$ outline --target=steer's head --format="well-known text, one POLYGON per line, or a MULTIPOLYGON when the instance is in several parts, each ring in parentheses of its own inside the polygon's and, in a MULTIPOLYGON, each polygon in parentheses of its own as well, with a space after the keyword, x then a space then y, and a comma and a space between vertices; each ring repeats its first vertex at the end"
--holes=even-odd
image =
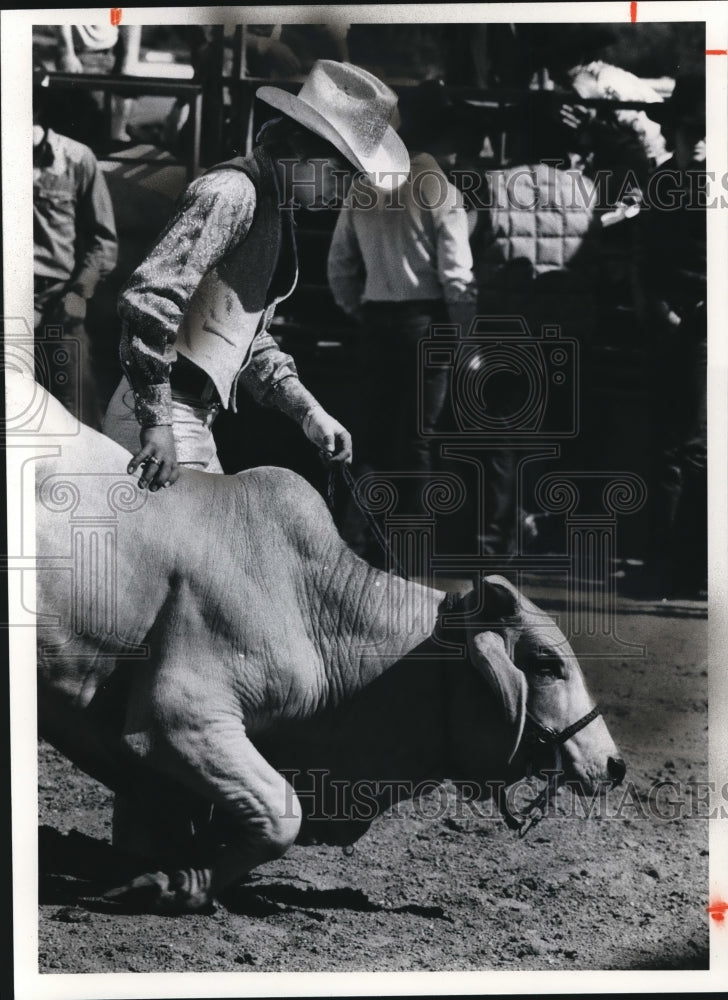
POLYGON ((555 622, 526 598, 505 578, 492 576, 482 579, 480 587, 468 596, 469 615, 466 622, 470 661, 495 695, 506 722, 508 761, 515 765, 554 768, 554 761, 561 762, 565 779, 578 790, 589 794, 619 783, 625 775, 625 766, 602 718, 589 695, 575 654, 555 622))

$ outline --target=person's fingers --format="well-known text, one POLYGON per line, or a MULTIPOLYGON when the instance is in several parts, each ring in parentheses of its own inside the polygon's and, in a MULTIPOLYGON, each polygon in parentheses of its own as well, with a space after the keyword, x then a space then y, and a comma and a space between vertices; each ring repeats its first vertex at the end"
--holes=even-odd
POLYGON ((154 492, 163 487, 168 483, 172 470, 173 463, 168 460, 163 460, 157 468, 156 474, 154 474, 149 487, 150 491, 154 492))
POLYGON ((342 428, 336 432, 336 448, 322 453, 322 457, 328 464, 350 464, 353 456, 351 437, 347 431, 342 428))
POLYGON ((351 462, 353 454, 352 442, 351 435, 343 427, 337 435, 338 448, 335 456, 337 461, 348 464, 351 462))
POLYGON ((149 455, 144 465, 139 482, 139 487, 142 489, 149 487, 156 476, 162 462, 155 456, 149 455))
POLYGON ((154 473, 155 466, 148 459, 140 468, 140 477, 138 483, 139 489, 144 489, 148 487, 150 483, 154 473))
POLYGON ((149 457, 153 452, 153 444, 147 444, 137 452, 136 452, 129 463, 127 470, 129 474, 134 474, 139 467, 147 462, 149 457))
POLYGON ((160 488, 167 488, 175 483, 179 475, 178 468, 176 462, 168 461, 162 464, 153 484, 150 488, 153 491, 160 488))

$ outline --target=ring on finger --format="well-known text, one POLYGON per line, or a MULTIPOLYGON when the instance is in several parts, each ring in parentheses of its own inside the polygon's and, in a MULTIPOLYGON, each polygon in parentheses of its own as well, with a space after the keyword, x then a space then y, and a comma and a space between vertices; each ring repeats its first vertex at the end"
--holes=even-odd
POLYGON ((152 463, 156 465, 160 465, 161 463, 159 459, 154 456, 150 456, 146 459, 146 463, 152 463))

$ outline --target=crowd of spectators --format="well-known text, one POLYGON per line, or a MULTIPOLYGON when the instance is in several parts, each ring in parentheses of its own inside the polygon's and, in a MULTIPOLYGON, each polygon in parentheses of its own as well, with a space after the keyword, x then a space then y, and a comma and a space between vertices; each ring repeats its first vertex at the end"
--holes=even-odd
MULTIPOLYGON (((508 76, 490 36, 478 71, 485 85, 521 86, 522 99, 510 98, 495 110, 432 79, 401 93, 398 125, 411 155, 412 170, 398 210, 390 211, 381 192, 357 211, 357 181, 336 217, 327 262, 332 297, 350 322, 357 345, 357 372, 348 374, 361 390, 361 426, 353 437, 362 469, 416 472, 420 490, 436 461, 423 420, 435 426, 453 413, 446 369, 433 370, 425 383, 416 357, 433 323, 451 322, 466 330, 476 315, 522 317, 532 334, 550 325, 580 343, 588 359, 590 346, 604 336, 604 314, 617 302, 629 308, 635 336, 651 359, 648 418, 652 421, 654 469, 650 473, 653 537, 646 548, 651 591, 666 597, 683 589, 695 595, 706 585, 706 228, 704 190, 700 178, 705 170, 705 81, 698 76, 679 78, 667 100, 645 81, 582 50, 564 52, 538 80, 508 76), (638 109, 595 107, 593 98, 639 103, 638 109)), ((95 399, 90 353, 94 341, 109 331, 85 330, 85 304, 116 264, 118 249, 113 209, 102 171, 91 150, 48 126, 41 80, 44 70, 133 72, 139 58, 140 31, 62 28, 36 52, 34 141, 35 301, 39 377, 87 422, 98 427, 101 402, 95 399), (43 330, 63 328, 80 347, 79 386, 59 390, 43 330)), ((516 372, 493 371, 482 403, 504 428, 502 439, 485 454, 488 485, 480 552, 508 556, 518 543, 517 456, 507 430, 523 390, 516 372)), ((283 80, 307 72, 317 58, 348 59, 347 25, 326 31, 278 25, 248 32, 249 72, 283 80)), ((191 28, 184 34, 195 79, 208 80, 211 37, 204 28, 191 28)), ((168 139, 184 126, 184 103, 178 102, 166 122, 168 139)), ((590 443, 582 439, 571 458, 583 462, 590 443)), ((419 500, 413 495, 408 502, 416 514, 419 500)))

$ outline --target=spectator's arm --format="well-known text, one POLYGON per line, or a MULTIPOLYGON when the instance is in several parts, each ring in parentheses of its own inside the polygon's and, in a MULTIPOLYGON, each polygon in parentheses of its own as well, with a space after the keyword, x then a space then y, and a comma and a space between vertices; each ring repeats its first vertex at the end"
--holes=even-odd
POLYGON ((345 62, 349 62, 348 42, 347 37, 351 25, 347 22, 341 23, 331 23, 326 26, 326 33, 332 41, 336 48, 336 59, 345 62))
POLYGON ((269 32, 265 26, 251 26, 246 33, 246 47, 265 60, 267 70, 283 76, 300 74, 302 68, 300 60, 294 51, 285 43, 281 39, 282 25, 273 25, 269 32))
POLYGON ((633 252, 632 287, 636 311, 648 334, 659 334, 680 325, 682 319, 670 306, 674 290, 672 286, 673 277, 666 266, 666 257, 671 251, 666 222, 661 209, 654 202, 638 215, 633 252))
POLYGON ((178 328, 190 299, 206 272, 248 233, 255 208, 255 188, 247 176, 240 171, 226 170, 204 175, 190 185, 181 198, 174 214, 151 253, 133 274, 120 295, 119 311, 122 321, 120 356, 122 365, 135 393, 137 418, 143 427, 171 423, 169 377, 170 367, 176 356, 174 345, 178 328))
POLYGON ((114 68, 115 72, 121 75, 144 75, 147 71, 140 59, 142 25, 122 25, 119 29, 119 35, 116 64, 114 68))
POLYGON ((62 72, 71 73, 79 73, 83 72, 83 66, 75 50, 75 46, 71 26, 67 24, 58 25, 56 34, 58 45, 58 70, 62 72))
POLYGON ((82 252, 77 261, 71 288, 87 300, 91 298, 100 279, 111 273, 116 265, 118 256, 118 245, 113 207, 107 184, 102 171, 90 151, 80 166, 82 173, 79 189, 76 218, 79 248, 82 252))
POLYGON ((328 282, 337 305, 349 315, 356 316, 361 306, 366 276, 365 267, 358 240, 353 224, 352 208, 345 204, 340 211, 336 222, 327 260, 327 274, 328 282))
POLYGON ((473 273, 473 261, 468 220, 459 192, 450 185, 447 198, 444 205, 433 210, 435 221, 437 248, 437 267, 439 279, 451 321, 460 324, 465 331, 470 325, 477 310, 477 288, 473 273))

